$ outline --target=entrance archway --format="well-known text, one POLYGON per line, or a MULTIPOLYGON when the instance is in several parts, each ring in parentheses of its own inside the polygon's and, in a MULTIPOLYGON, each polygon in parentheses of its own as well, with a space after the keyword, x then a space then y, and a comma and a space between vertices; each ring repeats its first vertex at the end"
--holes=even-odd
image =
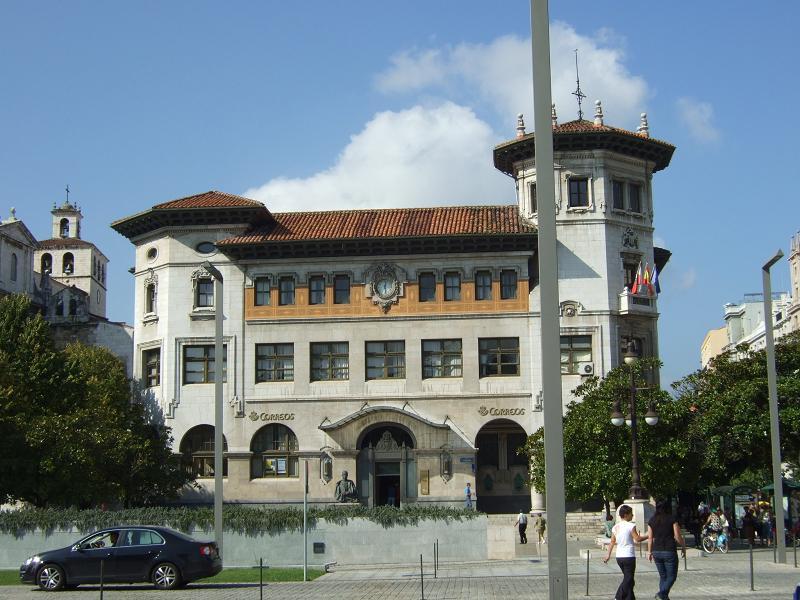
POLYGON ((523 455, 517 455, 516 450, 525 443, 527 435, 520 425, 508 419, 498 419, 489 422, 481 428, 476 437, 477 455, 476 487, 477 509, 489 513, 515 513, 521 510, 528 511, 531 507, 528 458, 523 455))
POLYGON ((359 451, 357 462, 357 476, 361 501, 369 506, 390 506, 399 507, 408 499, 416 496, 416 464, 414 454, 415 443, 412 433, 400 425, 389 423, 382 423, 373 426, 363 432, 358 443, 359 451))

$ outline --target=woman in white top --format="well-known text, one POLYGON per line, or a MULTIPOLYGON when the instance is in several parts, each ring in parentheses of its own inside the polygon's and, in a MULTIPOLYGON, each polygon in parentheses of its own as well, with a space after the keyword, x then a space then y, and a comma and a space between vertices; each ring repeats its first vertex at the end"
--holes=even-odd
POLYGON ((644 541, 648 538, 639 534, 635 525, 631 522, 633 514, 632 507, 623 504, 619 509, 620 520, 612 529, 612 534, 607 554, 603 561, 607 563, 615 546, 617 547, 616 560, 623 574, 623 579, 615 595, 615 600, 636 600, 633 589, 635 584, 634 579, 636 560, 634 543, 644 541))

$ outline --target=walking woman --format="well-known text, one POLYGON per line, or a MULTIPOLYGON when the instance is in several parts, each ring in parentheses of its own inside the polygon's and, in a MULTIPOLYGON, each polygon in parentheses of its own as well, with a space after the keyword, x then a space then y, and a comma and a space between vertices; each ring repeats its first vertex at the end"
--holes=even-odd
POLYGON ((636 562, 634 542, 642 542, 648 538, 645 536, 641 536, 632 522, 633 512, 631 507, 627 505, 622 505, 618 512, 620 520, 612 529, 612 534, 607 554, 603 561, 607 563, 615 546, 617 547, 616 557, 617 563, 623 574, 623 579, 616 592, 615 600, 636 600, 633 589, 635 584, 634 579, 636 562))
POLYGON ((659 501, 656 506, 656 513, 648 523, 649 530, 648 539, 648 559, 655 562, 659 575, 659 590, 655 597, 660 600, 669 600, 669 593, 676 580, 679 566, 677 551, 677 544, 681 545, 682 557, 686 554, 685 542, 676 518, 671 513, 670 503, 666 501, 659 501))

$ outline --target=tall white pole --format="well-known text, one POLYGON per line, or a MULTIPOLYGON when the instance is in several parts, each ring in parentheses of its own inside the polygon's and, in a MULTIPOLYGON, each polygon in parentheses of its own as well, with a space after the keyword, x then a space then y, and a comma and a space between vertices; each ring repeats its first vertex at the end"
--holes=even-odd
POLYGON ((779 414, 777 394, 775 354, 772 313, 770 268, 783 256, 783 251, 779 250, 762 268, 762 277, 764 300, 764 315, 769 402, 771 448, 775 511, 775 530, 776 558, 779 563, 786 563, 786 555, 784 527, 783 491, 781 472, 781 460, 779 426, 779 414))
POLYGON ((309 471, 307 458, 304 461, 304 484, 303 507, 303 578, 303 582, 308 581, 307 575, 308 561, 308 529, 307 525, 308 503, 308 481, 309 471))
POLYGON ((560 355, 560 338, 558 278, 553 141, 551 114, 551 80, 548 0, 531 0, 531 17, 534 105, 535 161, 537 194, 540 199, 538 206, 538 246, 539 282, 541 302, 541 339, 543 408, 545 439, 545 476, 548 529, 548 552, 549 598, 553 600, 565 600, 568 595, 566 529, 560 355))

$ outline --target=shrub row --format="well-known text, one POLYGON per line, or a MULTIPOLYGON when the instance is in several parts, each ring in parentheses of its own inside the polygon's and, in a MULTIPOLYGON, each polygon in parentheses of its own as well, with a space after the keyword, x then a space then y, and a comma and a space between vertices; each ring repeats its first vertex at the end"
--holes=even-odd
MULTIPOLYGON (((213 507, 148 507, 119 510, 35 508, 16 510, 0 511, 0 532, 17 535, 36 530, 49 532, 74 528, 81 532, 87 532, 107 527, 130 524, 163 525, 183 531, 201 530, 210 531, 214 526, 213 507)), ((311 528, 320 519, 342 525, 355 518, 365 519, 385 527, 415 525, 424 520, 451 522, 472 519, 478 515, 477 511, 458 508, 410 505, 399 509, 386 506, 370 508, 360 505, 317 508, 309 508, 308 520, 311 528)), ((303 511, 297 507, 256 507, 237 505, 225 505, 223 509, 223 522, 226 530, 246 534, 302 531, 303 511)))

